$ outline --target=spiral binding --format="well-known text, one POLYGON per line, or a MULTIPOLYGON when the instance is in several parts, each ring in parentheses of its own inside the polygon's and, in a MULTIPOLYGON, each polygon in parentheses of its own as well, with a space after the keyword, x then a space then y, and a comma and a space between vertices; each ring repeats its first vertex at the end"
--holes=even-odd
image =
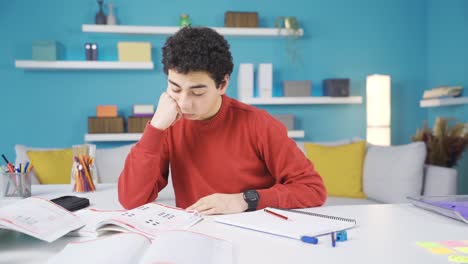
POLYGON ((340 221, 346 222, 350 222, 356 224, 356 220, 352 219, 334 216, 326 215, 315 213, 302 211, 294 209, 290 209, 274 208, 276 209, 289 212, 296 213, 313 216, 322 218, 340 221))

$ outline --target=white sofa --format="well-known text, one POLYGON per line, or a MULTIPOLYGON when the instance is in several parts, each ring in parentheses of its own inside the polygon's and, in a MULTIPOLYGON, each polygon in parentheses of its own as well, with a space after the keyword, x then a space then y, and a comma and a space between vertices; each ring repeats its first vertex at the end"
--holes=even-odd
MULTIPOLYGON (((456 194, 456 181, 439 177, 426 178, 424 174, 424 160, 426 153, 424 143, 419 142, 401 146, 387 147, 372 146, 368 144, 366 156, 364 161, 363 184, 363 191, 367 195, 367 199, 328 196, 325 206, 338 205, 349 205, 391 203, 407 203, 406 197, 410 195, 447 195, 456 194)), ((134 144, 130 144, 119 147, 96 149, 96 163, 98 174, 99 183, 116 183, 123 167, 127 155, 134 144)), ((170 177, 169 183, 158 195, 158 201, 168 204, 175 205, 175 196, 170 177)), ((38 148, 32 148, 21 145, 16 145, 16 163, 24 163, 29 160, 26 154, 26 150, 42 150, 38 148)), ((319 144, 333 146, 350 143, 361 139, 351 139, 332 142, 319 142, 319 144)), ((304 152, 304 142, 297 142, 299 148, 304 152)), ((32 183, 39 184, 34 178, 32 183)))

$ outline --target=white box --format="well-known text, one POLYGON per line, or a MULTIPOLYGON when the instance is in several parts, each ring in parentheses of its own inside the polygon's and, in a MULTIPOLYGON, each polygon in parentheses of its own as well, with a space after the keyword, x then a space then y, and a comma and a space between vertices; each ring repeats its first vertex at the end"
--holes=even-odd
POLYGON ((134 105, 133 106, 133 115, 150 115, 154 114, 155 110, 154 109, 154 105, 150 104, 136 104, 134 105))
POLYGON ((253 98, 254 94, 254 68, 253 64, 249 63, 241 63, 239 66, 238 77, 237 81, 238 89, 238 98, 241 100, 245 98, 253 98))
POLYGON ((258 74, 257 78, 258 86, 257 85, 259 97, 264 98, 270 98, 272 97, 273 89, 273 65, 270 63, 262 63, 264 64, 259 64, 258 74))

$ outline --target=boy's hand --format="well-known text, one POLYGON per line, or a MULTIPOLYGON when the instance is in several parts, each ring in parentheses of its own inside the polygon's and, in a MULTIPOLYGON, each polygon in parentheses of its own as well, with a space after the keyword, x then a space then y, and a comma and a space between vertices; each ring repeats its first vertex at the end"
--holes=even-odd
POLYGON ((210 195, 206 196, 200 199, 195 203, 187 208, 189 210, 195 210, 199 211, 202 215, 225 214, 239 213, 244 211, 248 209, 248 206, 243 197, 243 193, 233 194, 222 194, 217 193, 210 195))
POLYGON ((182 116, 179 108, 176 102, 167 92, 163 92, 160 97, 158 104, 157 109, 150 123, 154 127, 161 130, 165 130, 179 120, 182 116))

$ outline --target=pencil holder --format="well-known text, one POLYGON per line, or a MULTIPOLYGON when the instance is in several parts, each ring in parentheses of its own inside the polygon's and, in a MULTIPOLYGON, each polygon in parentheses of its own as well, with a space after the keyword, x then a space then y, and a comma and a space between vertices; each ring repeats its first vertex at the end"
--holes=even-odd
POLYGON ((71 173, 71 182, 74 192, 88 192, 96 190, 97 178, 97 172, 96 168, 95 159, 96 145, 90 144, 86 144, 82 145, 72 145, 73 163, 71 173))
POLYGON ((31 177, 30 172, 18 173, 2 172, 0 176, 1 177, 0 182, 0 186, 1 190, 0 193, 0 197, 19 197, 26 198, 31 196, 31 177))

